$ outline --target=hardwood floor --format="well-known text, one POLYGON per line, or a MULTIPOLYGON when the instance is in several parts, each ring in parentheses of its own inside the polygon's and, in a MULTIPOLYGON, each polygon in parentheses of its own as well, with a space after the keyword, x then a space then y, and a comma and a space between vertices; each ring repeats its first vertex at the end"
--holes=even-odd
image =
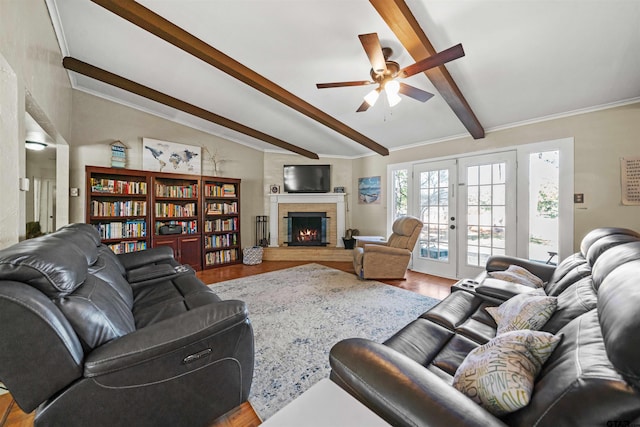
MULTIPOLYGON (((260 264, 252 266, 241 264, 198 272, 197 276, 205 283, 210 284, 252 275, 289 268, 309 263, 309 261, 266 261, 260 264)), ((456 281, 449 279, 408 271, 405 280, 380 280, 382 282, 438 299, 442 299, 450 293, 450 287, 456 281)), ((28 427, 33 426, 33 414, 25 414, 13 401, 9 393, 0 396, 0 427, 28 427)), ((249 403, 246 402, 222 416, 211 425, 211 427, 255 427, 261 424, 261 421, 249 403)), ((351 262, 325 261, 317 261, 316 263, 347 272, 354 273, 351 262)))

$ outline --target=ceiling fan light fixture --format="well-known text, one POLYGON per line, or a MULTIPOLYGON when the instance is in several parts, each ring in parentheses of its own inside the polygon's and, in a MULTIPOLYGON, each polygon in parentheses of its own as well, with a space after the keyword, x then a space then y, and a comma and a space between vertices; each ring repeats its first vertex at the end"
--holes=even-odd
POLYGON ((30 141, 26 141, 25 144, 25 148, 31 150, 36 151, 40 151, 44 150, 47 146, 47 144, 40 142, 30 141))
POLYGON ((387 96, 388 104, 389 102, 390 107, 393 107, 397 105, 402 99, 397 93, 394 93, 390 91, 385 91, 387 96))
POLYGON ((400 87, 400 85, 398 81, 394 80, 389 80, 384 84, 384 88, 386 93, 389 94, 397 95, 399 91, 400 87))
POLYGON ((364 99, 369 105, 369 106, 373 106, 376 102, 379 96, 379 89, 374 89, 365 96, 364 99))

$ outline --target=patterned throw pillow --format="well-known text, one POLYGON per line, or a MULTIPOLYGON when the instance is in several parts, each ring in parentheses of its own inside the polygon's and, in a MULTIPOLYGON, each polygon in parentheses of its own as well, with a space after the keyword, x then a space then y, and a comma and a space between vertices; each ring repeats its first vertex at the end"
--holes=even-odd
POLYGON ((541 288, 533 292, 516 295, 503 303, 497 307, 489 307, 485 309, 493 318, 497 322, 497 335, 512 331, 525 329, 536 330, 541 329, 553 314, 557 307, 557 297, 546 296, 541 288))
POLYGON ((454 377, 453 386, 487 410, 498 417, 519 409, 529 404, 534 385, 534 381, 544 363, 550 356, 561 339, 547 332, 526 330, 509 332, 498 336, 469 353, 457 370, 454 377))
POLYGON ((520 284, 536 288, 543 287, 544 283, 541 279, 526 269, 517 265, 510 265, 506 271, 496 271, 488 273, 491 277, 502 280, 520 284))

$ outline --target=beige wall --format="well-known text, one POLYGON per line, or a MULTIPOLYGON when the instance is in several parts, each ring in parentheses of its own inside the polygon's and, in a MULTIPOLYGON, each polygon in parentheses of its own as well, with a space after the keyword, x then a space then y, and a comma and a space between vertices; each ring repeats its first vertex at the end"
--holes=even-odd
MULTIPOLYGON (((80 197, 71 198, 70 222, 84 222, 85 180, 84 169, 86 165, 99 166, 110 166, 111 155, 110 143, 118 139, 127 146, 127 169, 142 169, 142 141, 143 137, 205 147, 212 153, 217 152, 223 161, 220 176, 224 176, 242 179, 241 190, 241 208, 242 246, 249 246, 255 244, 255 215, 262 215, 265 192, 263 186, 263 153, 236 143, 103 99, 80 91, 73 91, 73 105, 71 167, 70 186, 80 188, 80 197)), ((204 158, 202 170, 203 175, 211 174, 213 170, 212 164, 204 158)))
MULTIPOLYGON (((471 137, 392 152, 389 157, 371 156, 353 161, 353 179, 351 187, 355 188, 358 177, 382 175, 383 189, 386 188, 386 165, 458 155, 466 155, 475 151, 498 149, 511 146, 574 137, 575 193, 584 193, 586 203, 574 212, 574 244, 577 248, 583 236, 592 228, 604 226, 617 226, 640 230, 640 206, 621 206, 620 157, 640 157, 640 103, 552 120, 489 133, 482 140, 473 140, 471 137)), ((354 227, 359 228, 362 234, 386 235, 386 204, 387 196, 384 192, 382 205, 353 205, 354 227)))
POLYGON ((25 177, 24 116, 25 109, 35 112, 34 117, 56 142, 64 143, 64 138, 68 135, 71 110, 71 86, 66 72, 62 66, 62 58, 45 2, 41 0, 1 0, 0 7, 0 128, 3 155, 0 161, 0 183, 3 189, 3 202, 0 206, 0 247, 15 243, 25 230, 25 196, 18 188, 19 177, 25 177))

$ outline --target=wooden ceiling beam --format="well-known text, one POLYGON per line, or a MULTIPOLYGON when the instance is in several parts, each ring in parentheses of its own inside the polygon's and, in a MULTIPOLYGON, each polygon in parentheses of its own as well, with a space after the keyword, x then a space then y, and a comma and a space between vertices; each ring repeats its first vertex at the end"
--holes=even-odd
POLYGON ((64 68, 103 82, 135 94, 198 117, 276 146, 312 159, 320 159, 317 154, 291 144, 269 135, 183 101, 102 69, 86 63, 71 57, 64 57, 63 62, 64 68))
POLYGON ((389 155, 388 149, 291 93, 259 74, 201 40, 157 14, 132 0, 92 0, 92 1, 124 19, 144 29, 160 38, 226 73, 259 91, 288 106, 314 120, 381 155, 389 155))
MULTIPOLYGON (((419 24, 406 4, 403 0, 370 0, 370 2, 390 28, 402 44, 417 62, 437 53, 419 24)), ((474 139, 484 138, 485 131, 450 74, 443 64, 424 72, 429 79, 470 133, 474 139)))

